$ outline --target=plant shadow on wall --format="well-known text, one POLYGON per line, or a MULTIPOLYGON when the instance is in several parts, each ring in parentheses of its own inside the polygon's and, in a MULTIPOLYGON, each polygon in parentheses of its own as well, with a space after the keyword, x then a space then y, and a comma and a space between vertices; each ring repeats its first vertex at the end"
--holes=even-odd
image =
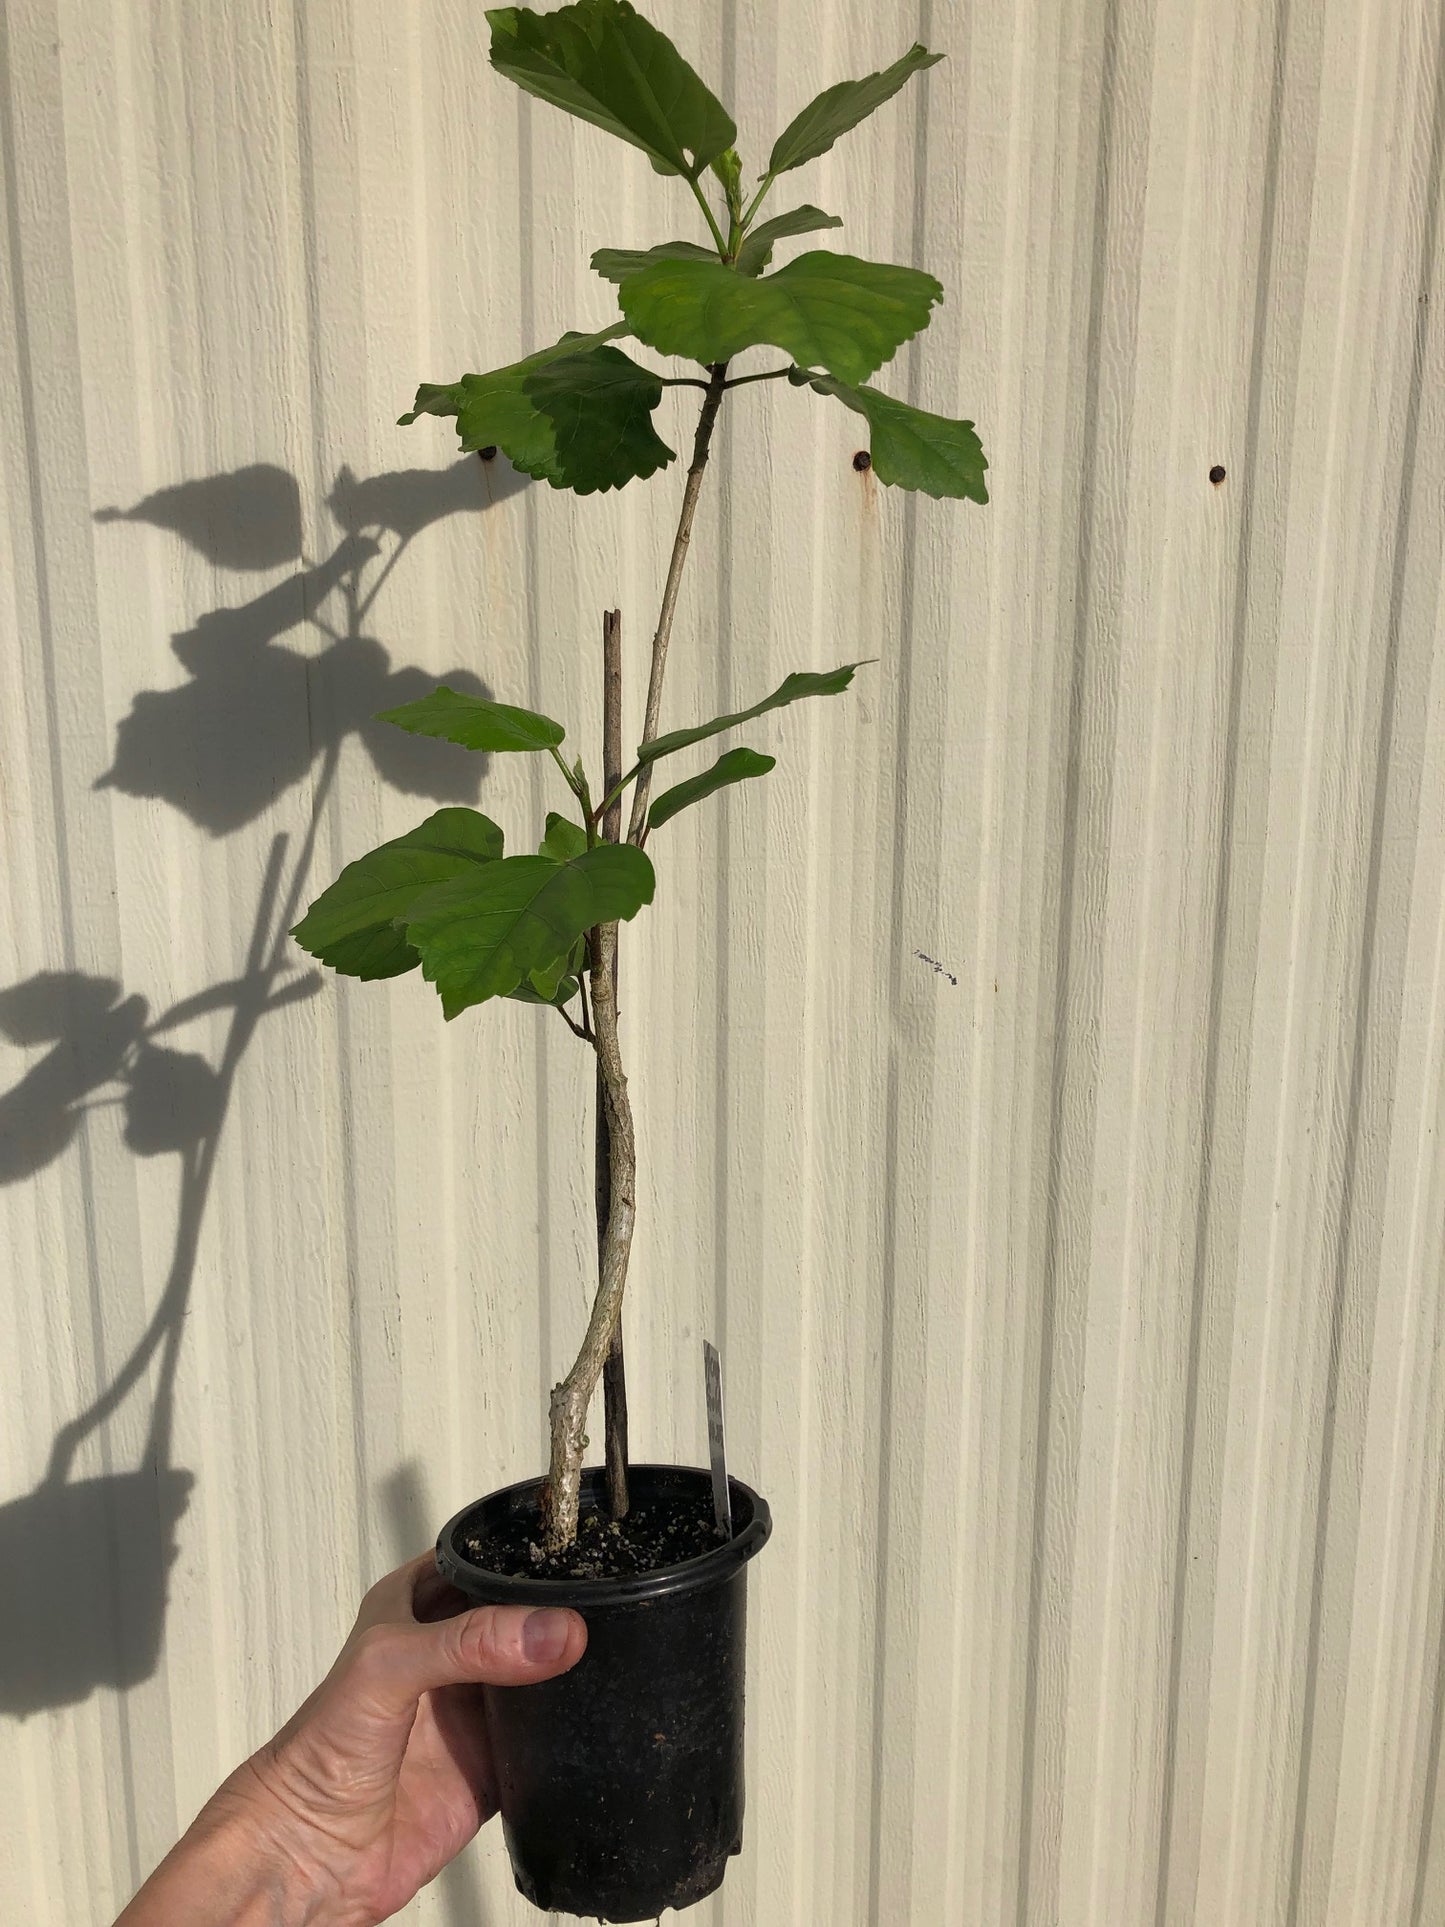
MULTIPOLYGON (((265 1016, 316 992, 318 973, 297 971, 287 932, 303 904, 319 823, 348 737, 361 741, 384 782, 437 803, 475 802, 484 765, 467 751, 386 728, 374 714, 429 691, 437 677, 418 668, 397 669, 365 626, 378 594, 412 540, 445 515, 480 512, 525 486, 508 462, 470 459, 447 468, 357 477, 343 469, 326 503, 340 531, 333 553, 311 565, 302 556, 299 486, 283 469, 259 466, 166 488, 127 511, 101 510, 96 520, 142 522, 168 529, 221 569, 294 571, 250 602, 208 613, 171 645, 187 677, 165 691, 141 693, 118 727, 114 760, 96 786, 171 805, 215 839, 231 835, 309 778, 311 805, 294 857, 285 834, 270 843, 238 972, 153 1014, 150 1000, 109 977, 45 971, 0 991, 0 1040, 31 1058, 16 1082, 0 1083, 0 1184, 21 1183, 76 1146, 92 1114, 114 1116, 132 1155, 177 1159, 178 1191, 169 1263, 145 1329, 84 1410, 59 1429, 38 1487, 0 1506, 0 1712, 18 1716, 83 1700, 99 1686, 125 1690, 150 1676, 159 1658, 168 1580, 194 1476, 171 1462, 175 1383, 199 1242, 237 1071, 265 1016), (81 1449, 159 1362, 140 1466, 95 1477, 73 1477, 81 1449), (219 1053, 183 1048, 188 1027, 223 1018, 219 1053), (325 646, 310 655, 279 640, 293 630, 313 631, 325 646), (48 1583, 81 1559, 85 1585, 48 1583)), ((451 669, 451 685, 486 695, 475 675, 451 669)))

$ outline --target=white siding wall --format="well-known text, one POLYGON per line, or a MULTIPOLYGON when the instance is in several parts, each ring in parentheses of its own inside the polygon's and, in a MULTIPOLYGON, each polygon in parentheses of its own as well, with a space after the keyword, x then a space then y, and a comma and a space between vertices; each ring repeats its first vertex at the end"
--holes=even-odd
MULTIPOLYGON (((748 1849, 699 1921, 797 1927, 1430 1927, 1445 1920, 1442 1703, 1445 1159, 1445 282, 1440 227, 1445 68, 1434 0, 999 0, 977 5, 660 0, 656 14, 738 109, 748 158, 811 91, 926 40, 950 57, 796 188, 848 218, 843 245, 938 272, 948 301, 883 382, 921 404, 977 417, 992 464, 988 509, 902 498, 854 471, 855 419, 784 388, 747 389, 730 403, 682 607, 667 714, 675 722, 759 696, 788 669, 877 656, 850 698, 790 711, 754 734, 779 771, 666 831, 658 904, 628 933, 624 1002, 646 1168, 629 1332, 639 1454, 700 1458, 702 1333, 723 1342, 737 1467, 771 1497, 776 1538, 755 1570, 748 1849)), ((600 609, 624 608, 634 704, 680 477, 585 502, 476 468, 348 493, 348 480, 451 465, 447 426, 393 427, 416 382, 495 364, 609 312, 587 252, 693 229, 686 196, 606 138, 523 99, 486 68, 480 0, 7 0, 0 12, 0 799, 5 911, 0 938, 0 1915, 49 1927, 107 1919, 216 1781, 314 1683, 366 1582, 419 1547, 464 1500, 540 1465, 545 1392, 580 1332, 589 1274, 586 1065, 564 1027, 511 1004, 446 1026, 416 978, 259 1007, 300 973, 279 932, 312 883, 450 793, 527 834, 553 798, 546 771, 501 758, 470 791, 454 763, 376 764, 360 727, 399 669, 456 670, 595 731, 600 609), (243 510, 195 488, 119 520, 99 512, 265 463, 243 510), (163 1342, 125 1396, 72 1431, 157 1317, 163 1342)), ((447 1927, 523 1922, 494 1828, 411 1916, 447 1927)), ((695 397, 679 390, 663 431, 685 449, 695 397)))

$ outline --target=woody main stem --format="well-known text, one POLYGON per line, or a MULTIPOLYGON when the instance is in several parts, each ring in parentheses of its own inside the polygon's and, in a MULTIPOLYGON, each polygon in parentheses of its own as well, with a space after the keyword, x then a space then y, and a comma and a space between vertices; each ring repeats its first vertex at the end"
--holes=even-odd
MULTIPOLYGON (((607 1131, 608 1209, 599 1244, 599 1284, 581 1349, 566 1377, 552 1389, 550 1403, 550 1462, 543 1503, 543 1545, 548 1553, 559 1552, 575 1540, 580 1508, 581 1476, 588 1409, 610 1351, 619 1322, 636 1215, 636 1151, 633 1119, 619 1039, 615 967, 619 925, 598 925, 589 944, 592 1017, 601 1103, 607 1131)), ((666 663, 681 581, 713 433, 726 384, 726 363, 713 365, 697 427, 657 625, 653 636, 643 735, 644 744, 657 736, 666 663)), ((627 841, 640 845, 645 838, 652 765, 642 769, 634 793, 627 841)))

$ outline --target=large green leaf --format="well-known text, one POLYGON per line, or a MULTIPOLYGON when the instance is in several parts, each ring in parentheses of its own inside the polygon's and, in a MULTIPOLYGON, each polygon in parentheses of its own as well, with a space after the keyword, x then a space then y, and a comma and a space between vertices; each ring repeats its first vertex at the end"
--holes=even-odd
POLYGON ((580 936, 595 924, 630 918, 654 896, 654 873, 644 853, 633 845, 603 843, 561 864, 541 855, 511 857, 440 884, 414 901, 405 919, 406 938, 421 955, 424 975, 436 984, 448 1021, 475 1003, 510 993, 534 973, 567 954, 580 936))
POLYGON ((556 746, 564 740, 565 728, 551 719, 534 712, 457 692, 442 684, 424 698, 378 714, 378 720, 387 721, 414 734, 438 738, 478 751, 537 751, 556 746))
POLYGON ((861 382, 891 357, 899 346, 928 324, 931 307, 943 297, 940 283, 922 271, 816 250, 801 255, 773 274, 754 280, 719 262, 666 260, 654 263, 622 280, 618 297, 633 333, 662 353, 689 357, 705 364, 723 362, 742 349, 769 343, 785 350, 801 365, 820 365, 844 381, 861 382))
POLYGON ((659 260, 700 260, 718 262, 716 249, 691 242, 678 240, 660 243, 648 249, 624 249, 606 248, 595 251, 589 261, 593 271, 616 285, 626 277, 659 260))
POLYGON ((664 792, 652 803, 648 817, 648 830, 654 830, 688 806, 725 787, 750 778, 763 775, 774 769, 776 758, 742 747, 726 751, 710 770, 688 779, 664 792))
POLYGON ((544 15, 523 7, 488 10, 492 32, 490 56, 493 67, 528 92, 642 149, 658 172, 694 178, 734 143, 736 129, 730 116, 668 38, 622 0, 581 0, 544 15))
POLYGON ((792 672, 770 696, 748 709, 713 719, 704 724, 670 732, 640 746, 637 752, 639 762, 646 764, 724 731, 736 725, 806 697, 840 693, 848 687, 859 664, 853 662, 826 672, 792 672))
POLYGON ((969 498, 981 504, 989 501, 984 475, 988 465, 972 421, 947 418, 920 410, 865 386, 852 386, 823 375, 795 369, 789 376, 795 385, 807 385, 822 394, 834 396, 869 422, 872 468, 882 482, 942 497, 969 498))
POLYGON ((631 480, 647 478, 674 459, 674 453, 656 434, 651 418, 663 395, 662 379, 606 343, 609 337, 628 332, 624 323, 591 335, 569 334, 551 348, 488 374, 467 374, 451 384, 421 384, 413 408, 398 419, 407 426, 423 413, 456 418, 460 445, 465 451, 499 446, 516 468, 527 474, 581 494, 621 487, 631 480))
POLYGON ((936 63, 944 56, 930 53, 921 43, 917 43, 890 67, 857 80, 839 83, 825 90, 806 106, 777 138, 768 161, 769 177, 795 168, 827 152, 835 142, 899 91, 913 74, 936 63))
POLYGON ((814 231, 842 227, 842 219, 810 205, 804 205, 789 212, 770 218, 749 231, 738 254, 736 265, 739 272, 751 276, 759 275, 770 264, 774 245, 780 239, 814 231))
POLYGON ((439 810, 413 830, 378 847, 345 867, 335 882, 316 899, 291 934, 302 948, 338 972, 364 979, 392 977, 414 968, 421 960, 395 923, 430 887, 502 859, 504 834, 496 824, 472 809, 455 807, 439 810))

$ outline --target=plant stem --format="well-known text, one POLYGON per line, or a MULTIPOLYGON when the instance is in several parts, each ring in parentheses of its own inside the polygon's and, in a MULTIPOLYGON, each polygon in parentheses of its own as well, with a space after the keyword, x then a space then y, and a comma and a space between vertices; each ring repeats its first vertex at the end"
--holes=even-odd
MULTIPOLYGON (((630 1506, 629 1483, 628 1414, 622 1317, 620 1307, 604 1367, 605 1459, 609 1515, 616 1521, 626 1516, 630 1506)), ((620 610, 603 613, 604 672, 602 786, 607 793, 619 785, 622 754, 622 658, 620 610)), ((611 1209, 611 1140, 603 1072, 599 1057, 596 1077, 595 1194, 600 1284, 606 1251, 611 1209)), ((604 842, 618 843, 621 832, 621 790, 603 809, 601 827, 604 842)), ((612 988, 615 1002, 618 982, 618 952, 614 925, 612 952, 612 988)))
MULTIPOLYGON (((550 1465, 542 1496, 543 1542, 548 1553, 559 1552, 575 1541, 579 1516, 582 1461, 589 1403, 603 1372, 620 1316, 636 1215, 636 1150, 633 1119, 619 1042, 616 985, 617 923, 598 925, 589 937, 594 1041, 603 1114, 608 1136, 608 1209, 599 1251, 599 1284, 581 1349, 568 1374, 552 1391, 550 1402, 550 1465)), ((654 632, 643 741, 656 736, 668 647, 702 479, 726 381, 726 362, 713 365, 698 424, 657 626, 654 632)), ((645 830, 651 765, 637 783, 628 841, 638 842, 645 830)), ((603 789, 620 829, 620 799, 609 796, 617 784, 604 778, 603 789)))
POLYGON ((582 1347, 568 1375, 553 1389, 550 1402, 551 1462, 542 1502, 545 1550, 559 1552, 575 1540, 580 1503, 580 1482, 588 1406, 605 1364, 620 1311, 635 1220, 636 1153, 632 1116, 619 1046, 617 1008, 612 976, 616 952, 617 924, 596 926, 591 969, 595 1046, 609 1142, 609 1193, 606 1229, 600 1247, 600 1281, 582 1347))
MULTIPOLYGON (((681 580, 715 423, 725 390, 727 363, 713 365, 695 436, 692 460, 688 473, 657 626, 653 637, 651 664, 642 739, 645 744, 657 735, 666 662, 681 580)), ((644 767, 635 789, 627 840, 638 844, 645 828, 652 773, 652 765, 644 767)))
POLYGON ((689 184, 706 220, 720 258, 727 260, 727 245, 709 204, 696 178, 689 176, 689 184))

